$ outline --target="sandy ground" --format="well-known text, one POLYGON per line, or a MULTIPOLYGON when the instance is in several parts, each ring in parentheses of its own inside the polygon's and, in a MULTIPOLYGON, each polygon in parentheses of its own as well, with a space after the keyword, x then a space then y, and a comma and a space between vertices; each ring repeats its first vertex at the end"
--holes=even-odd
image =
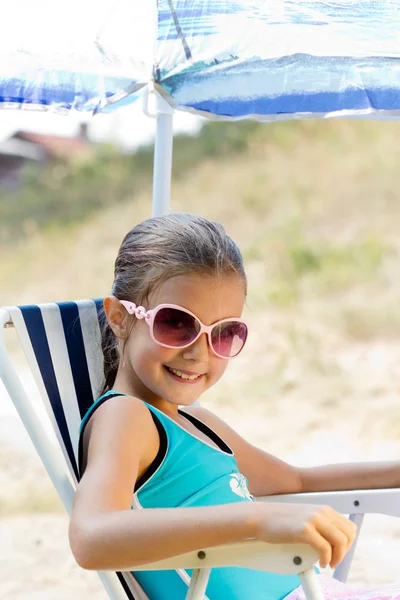
MULTIPOLYGON (((84 571, 76 565, 69 549, 67 536, 68 518, 60 506, 46 474, 4 390, 0 388, 0 600, 101 600, 107 597, 96 574, 84 571)), ((360 434, 358 419, 346 421, 344 406, 340 404, 328 410, 326 403, 309 411, 299 411, 297 393, 286 394, 278 411, 273 412, 267 422, 265 416, 265 407, 258 403, 250 410, 223 404, 213 407, 241 432, 254 442, 271 449, 268 443, 271 431, 275 431, 273 451, 296 464, 312 464, 326 462, 348 461, 354 459, 390 459, 400 455, 400 443, 386 434, 391 420, 389 408, 393 400, 389 393, 382 393, 379 397, 380 413, 384 421, 375 424, 379 433, 368 435, 360 434), (288 420, 299 433, 297 437, 289 434, 288 420)), ((366 517, 349 580, 352 584, 371 586, 400 580, 400 521, 386 516, 373 515, 366 517)))

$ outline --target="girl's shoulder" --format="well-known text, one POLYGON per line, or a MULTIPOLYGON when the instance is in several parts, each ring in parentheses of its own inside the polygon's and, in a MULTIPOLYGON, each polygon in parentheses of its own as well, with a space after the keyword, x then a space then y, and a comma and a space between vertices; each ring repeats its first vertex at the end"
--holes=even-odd
POLYGON ((134 417, 135 421, 140 420, 151 422, 151 416, 145 403, 136 397, 132 396, 112 390, 110 390, 98 398, 89 409, 82 420, 80 429, 82 434, 89 425, 93 426, 94 421, 99 419, 101 414, 103 419, 109 418, 118 422, 126 417, 134 417))
POLYGON ((94 404, 90 413, 86 415, 81 427, 81 473, 85 470, 87 457, 90 444, 98 460, 109 460, 111 456, 109 452, 112 447, 115 451, 115 458, 129 455, 143 457, 145 462, 157 452, 159 442, 157 429, 151 413, 145 403, 136 397, 120 394, 108 394, 107 397, 102 397, 94 404))

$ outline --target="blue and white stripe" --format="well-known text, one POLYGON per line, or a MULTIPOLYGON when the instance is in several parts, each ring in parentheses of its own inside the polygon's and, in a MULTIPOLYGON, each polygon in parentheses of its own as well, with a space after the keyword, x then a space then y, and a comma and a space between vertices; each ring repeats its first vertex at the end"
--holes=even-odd
MULTIPOLYGON (((103 380, 103 360, 100 331, 102 299, 14 307, 7 307, 49 417, 67 464, 70 475, 76 486, 79 478, 78 460, 79 428, 83 416, 99 395, 103 380)), ((116 600, 149 600, 130 572, 108 574, 103 582, 107 590, 108 577, 117 577, 122 588, 121 593, 116 596, 114 585, 109 589, 110 597, 116 600)))
POLYGON ((105 0, 69 0, 69 10, 62 13, 45 0, 21 0, 16 7, 9 6, 0 23, 0 107, 40 108, 63 112, 71 110, 88 111, 110 110, 135 100, 151 80, 175 108, 221 119, 257 118, 261 120, 326 116, 355 116, 366 115, 399 117, 400 111, 400 0, 335 0, 328 2, 309 0, 152 0, 120 0, 112 5, 105 0), (21 14, 26 15, 22 32, 21 14))

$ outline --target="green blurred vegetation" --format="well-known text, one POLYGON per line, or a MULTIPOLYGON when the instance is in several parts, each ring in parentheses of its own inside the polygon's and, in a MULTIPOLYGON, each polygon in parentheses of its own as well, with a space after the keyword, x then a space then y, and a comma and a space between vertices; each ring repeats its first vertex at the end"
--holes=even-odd
MULTIPOLYGON (((398 199, 398 175, 397 152, 400 123, 387 122, 322 120, 260 124, 254 121, 207 123, 197 136, 177 135, 174 141, 172 211, 197 213, 222 223, 241 248, 249 274, 249 307, 255 314, 300 315, 305 322, 329 324, 344 337, 364 341, 377 338, 394 339, 400 334, 400 286, 397 282, 400 265, 400 203, 398 199)), ((115 147, 99 145, 91 158, 56 163, 42 170, 26 169, 22 186, 14 191, 0 190, 0 270, 1 304, 44 301, 101 295, 109 289, 112 279, 112 267, 119 244, 128 229, 150 215, 153 160, 153 146, 141 148, 133 155, 121 154, 115 147)), ((286 331, 290 343, 290 326, 286 331)))
MULTIPOLYGON (((0 187, 0 243, 8 242, 35 231, 47 229, 53 226, 68 225, 80 222, 101 209, 135 198, 143 189, 151 187, 153 167, 153 146, 139 148, 135 154, 123 154, 116 148, 111 145, 98 145, 92 157, 54 163, 44 168, 33 164, 27 165, 23 173, 21 185, 13 191, 0 187)), ((174 180, 184 177, 203 160, 232 155, 245 151, 248 147, 250 135, 261 126, 254 121, 245 121, 233 127, 227 123, 207 123, 197 136, 177 135, 174 140, 174 152, 173 175, 174 180)))
POLYGON ((261 284, 261 303, 267 299, 273 304, 283 308, 290 307, 299 302, 307 291, 306 285, 319 295, 337 293, 376 278, 386 259, 392 254, 391 245, 379 236, 368 233, 360 236, 356 239, 344 242, 318 237, 308 240, 305 237, 306 226, 300 220, 276 229, 268 239, 257 238, 243 251, 245 261, 257 260, 262 261, 266 256, 264 275, 261 284))

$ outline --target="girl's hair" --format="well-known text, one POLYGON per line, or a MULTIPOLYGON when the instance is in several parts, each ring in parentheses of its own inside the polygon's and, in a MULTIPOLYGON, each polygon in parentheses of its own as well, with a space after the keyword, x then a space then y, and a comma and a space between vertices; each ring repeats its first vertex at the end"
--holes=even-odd
MULTIPOLYGON (((134 227, 125 237, 119 250, 115 264, 112 294, 120 300, 134 301, 138 306, 144 304, 150 295, 164 282, 175 275, 195 274, 215 276, 226 275, 238 275, 242 280, 246 291, 247 283, 240 250, 221 225, 196 215, 186 214, 173 214, 148 219, 134 227)), ((112 389, 117 373, 120 359, 118 341, 105 319, 102 334, 102 347, 104 358, 104 372, 105 380, 101 394, 112 389)))

